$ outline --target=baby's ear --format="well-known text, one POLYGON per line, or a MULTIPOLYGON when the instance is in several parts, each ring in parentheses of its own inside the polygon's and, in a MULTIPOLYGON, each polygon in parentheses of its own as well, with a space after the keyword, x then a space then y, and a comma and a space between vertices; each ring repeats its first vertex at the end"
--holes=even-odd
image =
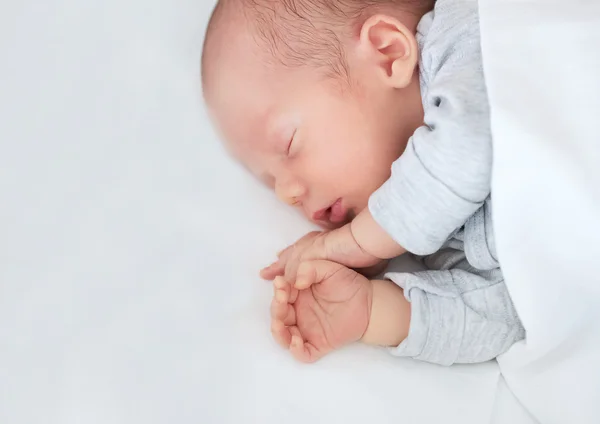
POLYGON ((367 19, 360 30, 360 48, 371 66, 375 66, 376 71, 386 84, 394 88, 404 88, 410 84, 418 62, 418 49, 415 34, 397 19, 386 15, 378 14, 367 19))

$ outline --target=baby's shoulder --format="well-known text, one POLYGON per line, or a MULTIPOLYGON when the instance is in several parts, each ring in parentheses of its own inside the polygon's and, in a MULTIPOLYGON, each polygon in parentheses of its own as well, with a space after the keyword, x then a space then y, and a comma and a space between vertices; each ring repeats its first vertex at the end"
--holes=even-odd
POLYGON ((417 29, 417 39, 420 51, 420 70, 422 81, 428 85, 436 81, 460 78, 462 74, 471 78, 480 74, 483 79, 480 33, 479 26, 478 4, 476 0, 437 0, 434 10, 424 16, 417 29))
POLYGON ((419 44, 422 60, 435 60, 441 61, 449 57, 474 56, 480 56, 480 35, 478 5, 477 0, 437 0, 434 10, 425 15, 420 22, 417 29, 417 40, 419 44))

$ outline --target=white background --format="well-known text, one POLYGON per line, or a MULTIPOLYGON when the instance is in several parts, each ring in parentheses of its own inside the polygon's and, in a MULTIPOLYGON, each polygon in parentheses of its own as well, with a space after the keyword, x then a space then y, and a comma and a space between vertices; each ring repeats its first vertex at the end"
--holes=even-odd
MULTIPOLYGON (((269 286, 257 279, 257 270, 272 259, 273 253, 309 229, 293 212, 282 207, 224 155, 206 117, 201 100, 198 71, 202 37, 212 2, 181 0, 22 1, 0 6, 0 422, 9 424, 134 423, 322 422, 439 423, 532 423, 504 384, 497 363, 448 369, 390 357, 384 352, 358 345, 341 351, 312 366, 298 365, 271 341, 268 324, 269 286)), ((534 410, 549 397, 528 398, 534 410)), ((513 371, 513 386, 524 376, 513 371)))

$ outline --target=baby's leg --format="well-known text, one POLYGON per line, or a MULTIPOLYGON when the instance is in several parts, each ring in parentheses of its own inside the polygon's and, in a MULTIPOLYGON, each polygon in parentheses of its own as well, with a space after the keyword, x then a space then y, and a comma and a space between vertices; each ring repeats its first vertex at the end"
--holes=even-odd
MULTIPOLYGON (((483 362, 494 358, 508 350, 514 343, 524 338, 525 332, 521 324, 504 283, 500 269, 481 271, 471 267, 465 259, 463 252, 450 249, 436 255, 434 259, 436 270, 411 273, 388 273, 385 277, 393 281, 404 289, 404 295, 411 304, 411 319, 409 335, 398 347, 391 349, 393 354, 445 365, 456 363, 470 363, 483 362)), ((432 262, 429 258, 425 262, 432 262)))

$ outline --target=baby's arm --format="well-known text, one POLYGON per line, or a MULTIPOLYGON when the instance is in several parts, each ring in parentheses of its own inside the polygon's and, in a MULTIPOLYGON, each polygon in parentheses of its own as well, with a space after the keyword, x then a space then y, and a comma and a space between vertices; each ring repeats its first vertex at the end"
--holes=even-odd
POLYGON ((361 340, 366 344, 389 347, 394 347, 399 345, 408 335, 410 324, 411 306, 404 296, 403 289, 391 281, 387 280, 372 280, 372 302, 369 323, 366 331, 361 340))
POLYGON ((303 261, 320 259, 335 262, 354 269, 371 267, 380 263, 385 260, 397 257, 407 251, 396 243, 375 221, 366 208, 350 223, 338 229, 327 232, 317 232, 309 233, 295 243, 279 253, 277 261, 261 271, 261 277, 271 281, 277 276, 285 275, 291 282, 295 277, 298 266, 303 261))
POLYGON ((391 259, 401 255, 407 251, 390 237, 390 236, 374 219, 370 211, 365 209, 350 223, 348 232, 351 236, 352 240, 345 240, 346 242, 355 243, 360 247, 362 251, 367 252, 373 256, 383 260, 387 259, 391 259))
POLYGON ((391 273, 386 276, 392 280, 369 280, 352 270, 332 262, 319 260, 303 262, 293 283, 279 277, 274 282, 275 293, 271 307, 272 329, 274 338, 302 362, 313 362, 328 353, 345 345, 359 340, 366 344, 388 347, 392 354, 444 365, 456 363, 473 363, 487 361, 506 351, 512 344, 524 337, 524 331, 499 273, 487 272, 482 277, 461 270, 441 271, 428 271, 416 273, 391 273))
POLYGON ((372 280, 372 301, 369 322, 361 341, 367 344, 388 347, 392 354, 447 366, 456 363, 476 363, 488 361, 507 351, 513 344, 524 338, 525 333, 502 281, 487 281, 481 277, 459 271, 452 277, 453 271, 437 271, 412 274, 392 273, 387 276, 398 281, 372 280), (467 285, 470 290, 463 292, 467 285), (404 290, 397 283, 404 285, 404 290))
MULTIPOLYGON (((525 333, 499 271, 494 270, 477 275, 462 268, 443 271, 428 271, 413 273, 387 273, 386 278, 393 279, 376 291, 374 281, 371 320, 363 340, 367 343, 387 346, 394 355, 447 366, 457 363, 476 363, 488 361, 507 351, 512 345, 524 337, 525 333), (410 330, 403 326, 410 324, 410 330), (405 296, 402 301, 399 296, 405 296), (409 307, 400 302, 406 302, 409 307)), ((447 253, 440 259, 451 260, 447 253)))
POLYGON ((428 29, 421 39, 421 76, 427 88, 422 92, 424 108, 424 125, 416 130, 399 159, 392 166, 391 177, 369 198, 369 209, 377 222, 400 244, 410 252, 419 255, 429 255, 439 250, 453 232, 460 227, 479 209, 490 194, 493 153, 488 100, 482 65, 477 2, 446 2, 432 13, 425 16, 420 27, 428 29))

